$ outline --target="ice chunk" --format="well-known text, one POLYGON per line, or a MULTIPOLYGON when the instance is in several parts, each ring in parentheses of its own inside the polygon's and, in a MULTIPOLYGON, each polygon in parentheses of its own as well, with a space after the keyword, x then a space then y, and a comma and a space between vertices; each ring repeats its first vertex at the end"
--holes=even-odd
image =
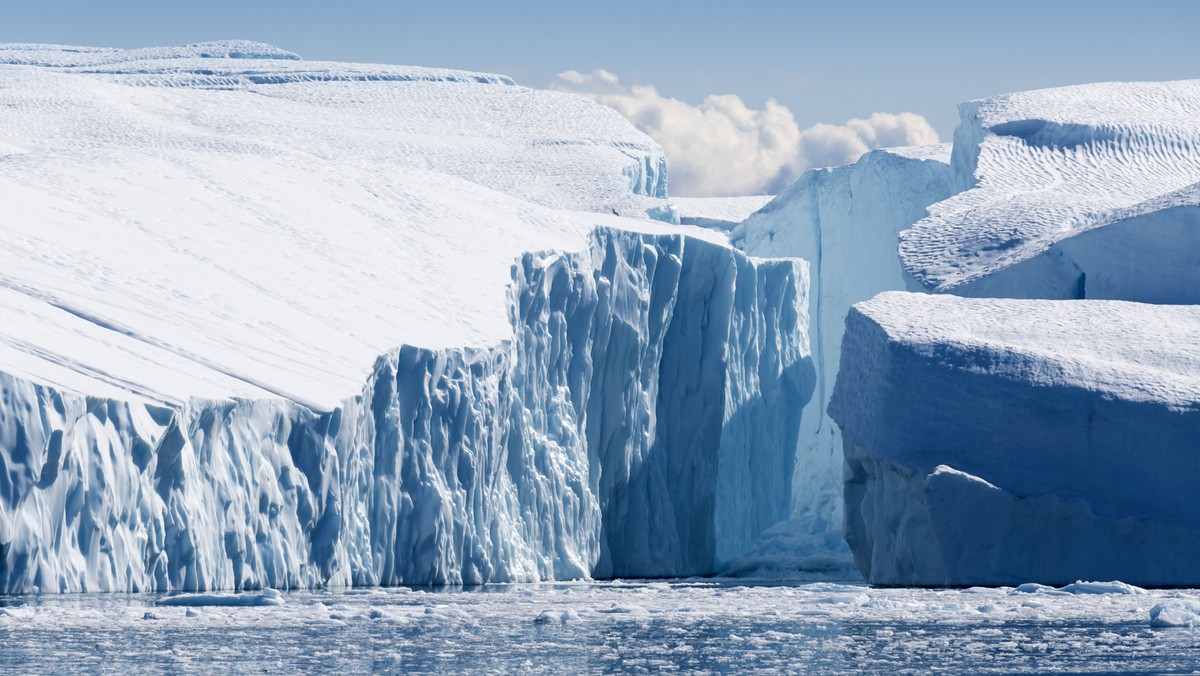
POLYGON ((156 606, 184 606, 191 607, 214 606, 277 606, 284 605, 285 601, 279 591, 268 589, 260 593, 220 594, 179 594, 157 599, 156 606))
POLYGON ((1135 595, 1144 594, 1146 590, 1119 581, 1101 582, 1094 582, 1079 581, 1065 586, 1060 590, 1072 594, 1116 594, 1135 595))
POLYGON ((1167 600, 1152 607, 1149 614, 1151 628, 1157 628, 1186 627, 1193 628, 1200 625, 1200 603, 1193 599, 1181 598, 1167 600))
POLYGON ((1132 595, 1144 594, 1146 590, 1119 581, 1101 582, 1077 581, 1059 588, 1035 583, 1025 583, 1016 587, 1012 593, 1063 595, 1117 594, 1132 595))

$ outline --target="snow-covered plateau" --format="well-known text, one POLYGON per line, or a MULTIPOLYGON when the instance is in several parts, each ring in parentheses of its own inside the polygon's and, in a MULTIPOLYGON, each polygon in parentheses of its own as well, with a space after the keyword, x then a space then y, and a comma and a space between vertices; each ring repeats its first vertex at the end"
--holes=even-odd
POLYGON ((666 198, 665 164, 659 147, 610 110, 573 95, 527 89, 501 76, 417 68, 308 62, 268 45, 231 42, 134 51, 26 45, 0 46, 0 258, 0 591, 204 590, 361 584, 449 583, 709 573, 755 546, 759 533, 788 516, 800 415, 815 385, 807 340, 807 267, 803 261, 752 259, 729 247, 720 233, 648 221, 678 217, 666 198))

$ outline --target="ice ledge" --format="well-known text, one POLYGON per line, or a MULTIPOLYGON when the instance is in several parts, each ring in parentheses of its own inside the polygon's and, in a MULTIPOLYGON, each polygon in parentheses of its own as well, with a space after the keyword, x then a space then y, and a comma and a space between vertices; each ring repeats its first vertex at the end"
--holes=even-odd
POLYGON ((1200 125, 1200 80, 1154 83, 1104 83, 1010 94, 961 104, 952 157, 956 195, 931 207, 929 216, 901 234, 900 253, 907 273, 925 290, 975 296, 1113 298, 1166 302, 1145 291, 1133 276, 1128 278, 1130 293, 1122 296, 1118 283, 1099 295, 1075 290, 1081 276, 1102 277, 1128 257, 1148 262, 1163 254, 1190 272, 1196 263, 1178 252, 1190 249, 1171 236, 1182 230, 1187 242, 1195 240, 1196 216, 1173 211, 1157 217, 1150 209, 1166 210, 1200 180, 1200 125), (1072 249, 1085 249, 1093 260, 1079 262, 1072 249), (1126 231, 1144 229, 1136 238, 1126 231), (1096 258, 1095 250, 1104 251, 1104 259, 1096 258))

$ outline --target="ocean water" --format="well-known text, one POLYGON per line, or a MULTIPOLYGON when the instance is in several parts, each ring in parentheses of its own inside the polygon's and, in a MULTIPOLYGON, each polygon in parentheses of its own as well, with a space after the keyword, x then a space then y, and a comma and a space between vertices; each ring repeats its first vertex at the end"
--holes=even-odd
POLYGON ((441 672, 560 673, 619 671, 737 672, 759 670, 799 672, 1072 673, 1112 672, 1191 673, 1200 670, 1200 636, 1192 627, 1150 628, 1150 611, 1155 605, 1200 603, 1200 591, 1148 591, 1116 587, 1090 588, 1133 593, 1069 593, 1042 588, 1029 592, 1009 588, 954 590, 875 589, 862 585, 749 583, 692 579, 688 581, 509 585, 457 590, 387 589, 170 597, 159 595, 80 595, 0 597, 0 671, 19 673, 90 673, 200 672, 209 673, 387 672, 406 673, 441 672), (216 605, 238 602, 279 605, 216 605))

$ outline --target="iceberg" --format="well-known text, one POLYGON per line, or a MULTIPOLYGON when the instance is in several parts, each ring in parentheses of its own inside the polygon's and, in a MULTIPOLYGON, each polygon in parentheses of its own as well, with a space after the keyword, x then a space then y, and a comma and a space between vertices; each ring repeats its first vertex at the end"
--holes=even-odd
POLYGON ((1031 581, 1062 586, 1079 579, 1118 580, 1141 586, 1194 586, 1200 583, 1195 563, 1200 551, 1200 522, 1192 488, 1200 470, 1195 441, 1200 438, 1200 352, 1193 337, 1200 331, 1200 307, 1151 305, 1116 301, 1067 301, 984 299, 890 292, 855 306, 849 314, 838 380, 828 411, 842 428, 846 466, 844 490, 846 538, 867 581, 885 585, 1012 585, 1031 581))
POLYGON ((1153 303, 1200 303, 1200 287, 1194 281, 1200 255, 1200 80, 1158 83, 1104 83, 1016 93, 961 104, 952 162, 956 195, 931 207, 929 216, 900 235, 900 254, 915 289, 980 297, 1129 300, 1153 303))
MULTIPOLYGON (((802 418, 801 443, 794 478, 796 500, 790 527, 777 529, 789 531, 786 550, 779 553, 780 540, 764 541, 764 554, 778 558, 816 556, 828 563, 839 554, 848 561, 849 556, 841 542, 828 543, 830 532, 840 541, 842 457, 839 429, 826 412, 838 370, 845 316, 851 305, 886 290, 905 289, 907 282, 896 250, 898 233, 924 217, 928 206, 952 194, 949 144, 879 150, 869 152, 852 165, 808 171, 793 185, 749 217, 730 233, 733 244, 750 255, 798 257, 810 262, 809 336, 817 382, 816 392, 802 418)), ((761 563, 750 559, 738 565, 759 568, 761 563)))
POLYGON ((446 584, 712 573, 745 553, 791 510, 796 447, 816 379, 808 345, 808 267, 800 260, 752 258, 730 247, 721 233, 646 220, 671 215, 661 149, 614 112, 572 95, 526 89, 501 76, 407 67, 307 62, 265 44, 234 42, 129 51, 28 45, 0 45, 0 187, 7 210, 0 222, 0 338, 0 592, 257 590, 348 585, 446 584))
POLYGON ((294 588, 354 584, 456 584, 613 576, 674 576, 709 572, 754 544, 757 534, 786 517, 791 501, 790 471, 799 429, 799 408, 814 386, 804 335, 805 267, 801 261, 754 262, 725 247, 685 237, 599 230, 584 254, 527 254, 515 268, 510 300, 514 336, 495 348, 433 350, 403 346, 379 358, 361 394, 324 413, 284 399, 191 400, 179 410, 126 400, 76 395, 0 373, 0 463, 0 589, 5 592, 294 588))

